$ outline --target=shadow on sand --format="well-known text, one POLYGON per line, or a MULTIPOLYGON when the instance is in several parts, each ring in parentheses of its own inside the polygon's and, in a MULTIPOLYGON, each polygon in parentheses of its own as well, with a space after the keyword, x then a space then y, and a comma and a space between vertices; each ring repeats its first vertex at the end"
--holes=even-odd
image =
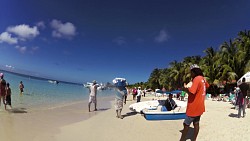
POLYGON ((8 112, 11 113, 27 113, 26 109, 27 110, 26 108, 12 108, 14 109, 9 109, 8 112))
MULTIPOLYGON (((194 129, 193 127, 189 127, 188 134, 187 132, 186 140, 190 140, 193 141, 194 129)), ((181 134, 183 130, 180 130, 181 134)))
POLYGON ((227 116, 234 118, 237 118, 238 116, 238 114, 231 113, 227 116))
POLYGON ((138 113, 136 112, 129 112, 124 115, 123 116, 124 118, 135 115, 138 113))
POLYGON ((101 108, 97 109, 97 111, 105 111, 111 109, 109 108, 101 108))

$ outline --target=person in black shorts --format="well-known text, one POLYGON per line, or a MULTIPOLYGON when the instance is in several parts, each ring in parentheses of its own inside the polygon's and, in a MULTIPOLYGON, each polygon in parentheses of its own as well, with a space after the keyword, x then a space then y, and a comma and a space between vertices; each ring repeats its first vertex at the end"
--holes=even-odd
POLYGON ((6 88, 5 102, 5 111, 6 109, 6 105, 9 105, 11 108, 12 110, 11 101, 11 88, 8 86, 10 86, 9 83, 7 83, 6 88))

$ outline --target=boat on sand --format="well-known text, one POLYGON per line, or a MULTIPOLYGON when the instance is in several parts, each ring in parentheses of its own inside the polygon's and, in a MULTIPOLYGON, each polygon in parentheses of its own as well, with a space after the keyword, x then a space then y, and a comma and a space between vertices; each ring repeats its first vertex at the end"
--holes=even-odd
POLYGON ((186 110, 187 102, 183 101, 176 101, 177 106, 174 110, 168 111, 166 109, 164 105, 166 100, 151 100, 149 101, 145 101, 132 104, 129 106, 130 110, 136 112, 140 113, 144 115, 145 119, 150 120, 171 120, 184 119, 186 116, 186 110))

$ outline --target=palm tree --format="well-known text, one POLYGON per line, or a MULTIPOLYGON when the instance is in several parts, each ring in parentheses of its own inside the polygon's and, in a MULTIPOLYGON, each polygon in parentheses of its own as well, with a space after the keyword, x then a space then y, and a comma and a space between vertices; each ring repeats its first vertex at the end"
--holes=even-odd
POLYGON ((218 60, 218 53, 211 47, 209 48, 208 48, 204 51, 206 54, 206 56, 202 58, 201 65, 201 66, 203 69, 204 77, 205 75, 206 79, 210 84, 215 83, 219 80, 217 78, 217 74, 219 74, 219 67, 217 66, 220 66, 220 62, 216 60, 218 60))
POLYGON ((172 78, 173 83, 172 83, 175 88, 180 88, 182 85, 182 81, 183 83, 182 77, 183 73, 181 72, 183 72, 182 65, 180 62, 179 64, 176 60, 170 63, 171 68, 170 70, 169 77, 172 78))
POLYGON ((151 88, 155 89, 156 88, 160 88, 160 82, 159 84, 160 80, 160 69, 156 68, 157 69, 154 69, 150 76, 149 80, 148 78, 148 83, 151 88))

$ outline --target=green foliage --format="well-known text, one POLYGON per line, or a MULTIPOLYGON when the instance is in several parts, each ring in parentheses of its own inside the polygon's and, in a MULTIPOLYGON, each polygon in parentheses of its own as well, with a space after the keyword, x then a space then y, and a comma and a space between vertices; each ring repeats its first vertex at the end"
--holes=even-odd
POLYGON ((147 82, 136 83, 130 86, 140 86, 144 88, 149 88, 154 89, 158 88, 162 89, 163 87, 170 91, 171 90, 181 88, 183 84, 189 82, 191 78, 190 74, 190 70, 189 68, 191 64, 198 64, 201 68, 207 80, 210 84, 214 84, 216 85, 222 81, 231 82, 238 79, 242 76, 247 72, 250 71, 250 31, 240 31, 237 37, 233 40, 230 39, 229 42, 222 43, 218 51, 217 51, 212 47, 207 48, 204 52, 207 54, 203 57, 197 56, 190 56, 186 57, 180 62, 175 61, 171 62, 169 68, 159 69, 157 68, 153 70, 147 82))

